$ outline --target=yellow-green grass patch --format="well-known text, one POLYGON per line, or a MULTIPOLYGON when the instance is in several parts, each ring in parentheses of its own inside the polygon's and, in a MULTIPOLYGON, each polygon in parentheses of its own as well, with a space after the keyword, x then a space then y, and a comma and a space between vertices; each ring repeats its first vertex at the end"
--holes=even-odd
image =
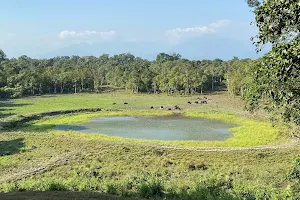
POLYGON ((201 147, 246 147, 264 145, 280 141, 280 142, 287 141, 287 138, 281 133, 285 132, 284 126, 273 126, 269 121, 260 121, 247 118, 247 117, 235 114, 215 111, 204 112, 189 110, 182 112, 177 112, 162 110, 125 110, 121 111, 105 111, 94 113, 89 113, 69 115, 65 115, 54 117, 48 117, 38 121, 34 122, 22 130, 27 131, 47 131, 53 134, 58 134, 84 138, 126 142, 138 142, 155 144, 168 145, 196 146, 201 147), (110 136, 103 134, 86 134, 73 131, 64 131, 52 130, 53 127, 58 124, 72 124, 89 121, 92 118, 110 116, 163 116, 172 115, 175 114, 181 114, 187 117, 196 117, 222 121, 223 122, 238 125, 235 127, 228 130, 232 133, 232 136, 224 141, 164 141, 154 140, 132 139, 110 136))

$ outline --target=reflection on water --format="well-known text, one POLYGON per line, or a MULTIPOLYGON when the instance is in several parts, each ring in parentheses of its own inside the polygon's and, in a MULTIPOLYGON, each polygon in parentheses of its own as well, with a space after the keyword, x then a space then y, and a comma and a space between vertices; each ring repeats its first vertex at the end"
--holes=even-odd
POLYGON ((151 117, 131 117, 124 116, 120 117, 107 117, 95 118, 88 122, 69 125, 56 125, 55 130, 73 130, 84 133, 99 133, 114 136, 129 138, 156 140, 224 140, 232 135, 228 130, 236 125, 231 124, 226 124, 219 121, 200 118, 191 118, 180 116, 151 117))

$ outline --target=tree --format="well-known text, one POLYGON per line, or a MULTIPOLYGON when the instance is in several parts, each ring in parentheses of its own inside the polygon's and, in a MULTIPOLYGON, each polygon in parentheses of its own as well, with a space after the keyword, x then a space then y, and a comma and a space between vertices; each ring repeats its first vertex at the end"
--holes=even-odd
POLYGON ((259 30, 259 34, 252 38, 255 42, 256 46, 258 47, 265 44, 270 42, 275 48, 277 44, 287 43, 299 37, 300 23, 300 19, 299 15, 300 11, 300 7, 299 0, 276 0, 268 1, 248 0, 249 5, 254 8, 255 18, 255 23, 259 30))
POLYGON ((201 92, 209 86, 222 81, 225 72, 228 68, 221 59, 209 60, 201 60, 192 61, 182 58, 180 54, 175 53, 171 54, 161 53, 157 55, 157 60, 153 62, 137 57, 129 53, 125 53, 111 56, 104 54, 99 57, 89 56, 85 56, 81 57, 77 56, 65 56, 46 59, 33 59, 24 55, 16 59, 7 59, 3 51, 0 51, 0 96, 5 98, 14 97, 18 97, 22 95, 30 95, 62 92, 60 93, 83 92, 90 91, 99 93, 105 84, 110 86, 124 88, 136 92, 165 92, 169 94, 179 93, 189 95, 195 92, 201 92))
POLYGON ((254 65, 255 67, 256 62, 249 59, 243 59, 241 60, 237 59, 233 59, 232 61, 228 61, 230 62, 229 67, 225 75, 226 79, 227 88, 230 94, 235 95, 239 95, 243 97, 244 95, 244 91, 247 90, 252 82, 252 72, 254 65))
POLYGON ((293 122, 297 124, 300 124, 300 67, 300 5, 299 0, 287 0, 257 1, 253 0, 248 2, 254 9, 256 25, 259 29, 259 32, 257 36, 253 38, 254 42, 260 51, 261 44, 272 43, 272 50, 264 56, 260 63, 256 67, 254 73, 254 80, 246 95, 246 99, 248 103, 248 110, 256 110, 264 102, 268 101, 267 109, 272 112, 276 112, 281 113, 281 115, 286 122, 293 122))
POLYGON ((6 54, 2 51, 4 50, 0 49, 0 62, 4 61, 6 58, 6 54))

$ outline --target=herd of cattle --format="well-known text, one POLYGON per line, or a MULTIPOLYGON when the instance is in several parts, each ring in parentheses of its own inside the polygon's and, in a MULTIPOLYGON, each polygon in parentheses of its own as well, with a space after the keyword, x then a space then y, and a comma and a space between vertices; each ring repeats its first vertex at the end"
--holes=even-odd
MULTIPOLYGON (((196 101, 192 102, 193 101, 188 101, 187 104, 206 104, 208 103, 208 99, 205 95, 203 98, 199 97, 198 97, 196 101)), ((177 105, 176 104, 173 108, 173 109, 169 107, 160 106, 159 109, 174 110, 172 109, 177 110, 181 110, 181 108, 177 105)), ((128 105, 128 102, 124 102, 124 105, 128 105)), ((154 106, 151 106, 150 109, 154 109, 154 106)), ((115 101, 114 103, 113 101, 113 105, 116 105, 115 101)))

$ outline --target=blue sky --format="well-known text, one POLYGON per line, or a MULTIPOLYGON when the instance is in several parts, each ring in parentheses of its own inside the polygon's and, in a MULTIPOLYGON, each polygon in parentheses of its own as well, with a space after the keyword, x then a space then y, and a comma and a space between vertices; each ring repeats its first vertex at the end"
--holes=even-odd
POLYGON ((0 25, 0 47, 10 57, 17 57, 21 55, 27 55, 33 57, 47 57, 65 54, 93 55, 98 56, 104 53, 113 54, 117 53, 130 52, 138 56, 149 58, 160 52, 177 52, 190 59, 210 59, 214 58, 229 59, 234 56, 255 58, 259 56, 255 53, 255 49, 249 38, 257 33, 256 27, 250 26, 250 22, 254 20, 254 16, 244 0, 163 0, 77 0, 28 0, 24 1, 16 0, 1 0, 0 25))

